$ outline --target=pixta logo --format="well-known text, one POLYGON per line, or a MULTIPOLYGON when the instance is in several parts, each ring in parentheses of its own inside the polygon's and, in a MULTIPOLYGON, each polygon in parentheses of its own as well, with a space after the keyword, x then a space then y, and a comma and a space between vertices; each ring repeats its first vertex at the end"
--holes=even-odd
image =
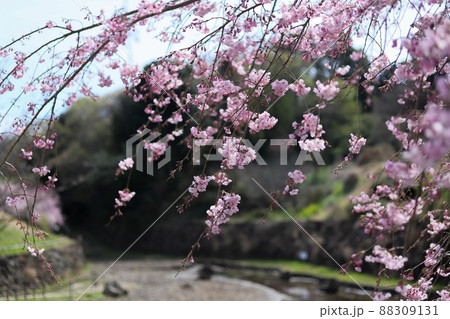
POLYGON ((157 132, 151 133, 150 129, 145 129, 139 134, 135 135, 126 141, 126 154, 127 158, 133 157, 135 154, 136 160, 136 170, 144 173, 144 166, 145 166, 145 173, 152 176, 154 173, 155 160, 160 158, 164 154, 164 158, 157 163, 157 169, 161 168, 171 161, 171 151, 170 146, 168 146, 169 139, 166 135, 161 138, 162 134, 157 132), (146 165, 144 163, 144 158, 148 159, 146 165))
MULTIPOLYGON (((201 165, 202 156, 207 161, 222 161, 223 159, 222 155, 217 153, 213 153, 209 151, 206 151, 207 154, 202 154, 202 147, 207 146, 213 146, 216 150, 222 147, 224 141, 220 139, 202 140, 198 140, 199 144, 195 142, 198 141, 194 139, 193 146, 193 165, 201 165)), ((288 165, 288 148, 298 146, 297 140, 293 139, 269 139, 270 146, 278 147, 280 151, 279 164, 280 166, 288 165)), ((300 150, 295 163, 296 166, 300 166, 304 164, 304 162, 314 162, 320 166, 326 165, 319 151, 308 152, 304 150, 300 150)), ((242 143, 249 148, 253 149, 255 151, 256 155, 255 161, 257 165, 264 166, 268 165, 259 152, 261 148, 267 141, 267 139, 260 139, 253 145, 251 141, 245 138, 242 143)))
MULTIPOLYGON (((145 129, 139 134, 135 135, 126 141, 126 154, 127 158, 135 157, 136 169, 149 175, 154 175, 155 165, 158 170, 171 161, 171 148, 169 144, 170 139, 157 132, 151 133, 150 129, 145 129), (146 159, 146 163, 144 165, 144 159, 146 159)), ((193 149, 193 166, 201 165, 203 157, 207 162, 216 161, 222 161, 224 158, 217 152, 223 145, 223 139, 200 140, 192 139, 193 149), (205 150, 208 146, 213 148, 216 151, 205 150), (206 151, 204 155, 202 151, 206 151)), ((278 147, 280 152, 279 165, 288 165, 288 148, 298 146, 296 139, 272 139, 268 141, 272 147, 278 147)), ((326 165, 320 153, 316 151, 312 152, 308 152, 304 150, 300 150, 294 165, 300 166, 307 162, 315 162, 318 166, 326 165)), ((259 153, 260 148, 269 140, 261 139, 254 144, 243 138, 242 143, 247 147, 255 152, 255 164, 263 166, 269 165, 259 153)))

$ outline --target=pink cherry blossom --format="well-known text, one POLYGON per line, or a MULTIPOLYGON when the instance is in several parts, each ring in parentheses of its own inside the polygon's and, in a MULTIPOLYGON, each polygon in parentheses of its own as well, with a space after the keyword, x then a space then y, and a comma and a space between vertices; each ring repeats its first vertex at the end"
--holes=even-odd
POLYGON ((48 175, 46 174, 50 173, 50 170, 48 170, 47 166, 43 166, 41 167, 34 167, 32 170, 33 173, 37 174, 42 177, 43 176, 48 175))
POLYGON ((392 296, 391 293, 387 292, 386 293, 382 292, 376 292, 374 295, 374 300, 377 301, 383 301, 388 299, 392 296))
POLYGON ((367 73, 364 74, 365 78, 368 79, 373 80, 389 65, 389 61, 388 57, 384 54, 380 55, 380 56, 373 60, 369 69, 367 73))
POLYGON ((219 185, 221 185, 225 186, 229 185, 232 181, 227 175, 225 172, 219 172, 213 176, 213 180, 219 185))
POLYGON ((433 266, 437 264, 440 258, 444 252, 444 250, 441 246, 437 244, 431 243, 429 247, 430 248, 426 250, 426 254, 424 264, 427 267, 433 266))
POLYGON ((27 249, 32 256, 35 257, 42 255, 45 250, 46 249, 42 249, 38 250, 34 248, 32 248, 28 246, 27 249))
POLYGON ((199 176, 194 176, 194 180, 191 186, 188 190, 194 197, 198 197, 198 193, 203 192, 205 192, 209 182, 215 178, 212 176, 206 176, 203 178, 199 176))
POLYGON ((288 88, 288 83, 286 80, 282 79, 283 80, 275 80, 272 84, 272 88, 275 95, 279 96, 283 96, 286 92, 288 88))
POLYGON ((358 61, 359 60, 363 57, 363 53, 359 51, 359 52, 357 51, 355 51, 350 54, 350 58, 354 61, 358 61))
POLYGON ((302 183, 306 180, 306 176, 303 174, 301 170, 294 170, 293 172, 289 172, 288 175, 294 182, 294 183, 298 183, 298 184, 302 183))
POLYGON ((417 284, 413 285, 408 284, 408 285, 402 287, 402 286, 397 287, 396 290, 398 292, 404 297, 408 300, 415 301, 419 301, 426 300, 428 297, 428 290, 430 289, 432 278, 431 278, 427 280, 424 278, 420 278, 417 284))
POLYGON ((339 92, 340 90, 338 87, 338 82, 336 81, 332 81, 328 84, 324 84, 319 81, 316 81, 316 88, 314 88, 314 93, 320 98, 328 101, 333 99, 339 92))
POLYGON ((262 113, 257 115, 256 119, 249 122, 249 126, 251 133, 255 133, 260 131, 263 130, 268 130, 272 128, 278 121, 279 120, 272 116, 266 111, 262 113))
POLYGON ((133 192, 129 192, 128 190, 120 190, 122 191, 118 191, 120 197, 120 201, 123 203, 125 202, 129 202, 135 195, 137 193, 133 192))
POLYGON ((392 255, 390 252, 378 245, 373 248, 373 255, 367 255, 365 259, 367 263, 368 262, 375 263, 380 263, 384 265, 388 269, 393 270, 397 270, 403 268, 404 263, 409 259, 405 257, 392 255))
POLYGON ((247 77, 246 83, 248 87, 253 88, 257 87, 256 94, 256 95, 260 95, 264 86, 266 86, 270 81, 270 75, 271 73, 264 70, 257 70, 253 69, 249 74, 248 79, 247 77))
POLYGON ((208 218, 206 221, 206 225, 209 227, 212 234, 218 234, 222 231, 219 226, 228 222, 230 216, 238 212, 239 210, 238 206, 240 202, 241 198, 239 195, 232 193, 228 194, 225 194, 220 197, 215 205, 211 206, 207 212, 208 218))
POLYGON ((366 139, 361 137, 362 138, 359 138, 356 136, 352 134, 351 133, 351 137, 349 140, 350 145, 349 151, 353 154, 359 154, 362 147, 363 146, 366 144, 366 139))
POLYGON ((168 146, 168 144, 160 141, 156 142, 146 143, 145 142, 144 149, 151 150, 151 154, 150 155, 147 159, 148 162, 152 162, 159 159, 162 155, 164 155, 168 146))
POLYGON ((350 70, 350 66, 349 65, 345 65, 347 66, 340 67, 336 69, 336 73, 341 76, 343 76, 347 74, 350 70))
POLYGON ((307 94, 310 92, 311 88, 307 87, 302 79, 300 79, 289 85, 289 89, 290 89, 295 92, 298 96, 302 96, 307 94))
POLYGON ((398 161, 399 162, 387 161, 385 165, 385 172, 391 177, 395 179, 397 179, 405 181, 410 181, 416 177, 420 172, 417 166, 413 164, 409 165, 406 163, 398 161))
POLYGON ((223 144, 218 150, 218 153, 222 155, 224 159, 222 160, 221 168, 229 170, 237 167, 239 169, 244 169, 244 166, 256 159, 256 153, 253 149, 246 146, 244 142, 241 138, 229 137, 224 137, 223 144))
POLYGON ((302 141, 300 141, 298 142, 301 149, 309 152, 320 151, 325 149, 325 142, 323 139, 315 138, 313 139, 309 139, 302 141))
POLYGON ((22 199, 21 196, 11 197, 7 196, 6 199, 5 204, 11 207, 12 207, 16 206, 18 202, 22 199))
POLYGON ((127 158, 124 160, 120 161, 118 165, 121 170, 125 171, 133 167, 134 163, 133 159, 131 158, 127 158))
POLYGON ((439 291, 436 291, 436 292, 440 297, 436 300, 441 301, 450 301, 450 291, 448 290, 443 289, 439 291))
POLYGON ((23 153, 23 158, 29 160, 31 160, 33 155, 33 151, 29 150, 30 151, 27 151, 23 149, 21 149, 22 155, 23 153))
POLYGON ((201 131, 197 127, 193 127, 191 128, 191 132, 192 136, 196 139, 194 141, 195 145, 202 146, 209 145, 207 144, 213 140, 213 136, 217 131, 218 130, 210 126, 208 126, 205 130, 201 131))
POLYGON ((41 140, 42 139, 38 139, 34 141, 34 145, 38 148, 44 148, 46 145, 45 141, 41 140))

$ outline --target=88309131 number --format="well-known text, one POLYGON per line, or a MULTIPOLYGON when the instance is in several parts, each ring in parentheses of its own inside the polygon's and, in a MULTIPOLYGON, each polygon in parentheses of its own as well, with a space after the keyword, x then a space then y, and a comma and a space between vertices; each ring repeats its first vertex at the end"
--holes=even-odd
POLYGON ((391 316, 389 315, 396 316, 401 315, 408 316, 406 315, 413 316, 437 316, 438 312, 437 305, 430 306, 416 305, 405 305, 403 306, 380 306, 379 311, 379 315, 384 316, 391 316))

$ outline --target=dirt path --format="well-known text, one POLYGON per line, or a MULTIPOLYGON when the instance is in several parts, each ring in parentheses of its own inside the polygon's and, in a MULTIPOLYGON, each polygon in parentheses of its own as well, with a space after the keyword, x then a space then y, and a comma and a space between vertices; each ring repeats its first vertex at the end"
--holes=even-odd
MULTIPOLYGON (((118 261, 101 279, 97 285, 88 291, 102 291, 105 283, 109 281, 116 281, 129 292, 128 296, 117 298, 121 300, 284 300, 291 298, 265 286, 248 281, 228 278, 220 275, 213 275, 210 280, 198 280, 198 273, 202 266, 197 264, 181 272, 175 278, 180 266, 179 261, 153 257, 141 259, 118 261)), ((112 261, 97 261, 93 263, 89 275, 93 278, 98 276, 111 265, 112 261)), ((78 286, 76 290, 81 292, 83 287, 78 286)))

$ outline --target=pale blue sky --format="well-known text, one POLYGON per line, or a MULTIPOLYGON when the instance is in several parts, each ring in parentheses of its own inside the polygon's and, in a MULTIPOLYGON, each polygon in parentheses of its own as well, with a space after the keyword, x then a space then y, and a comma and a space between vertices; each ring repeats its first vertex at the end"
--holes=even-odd
MULTIPOLYGON (((0 47, 4 44, 8 43, 13 38, 17 38, 23 34, 42 26, 49 20, 53 21, 62 25, 63 18, 68 18, 76 20, 72 23, 73 28, 78 28, 82 25, 89 25, 89 21, 83 20, 87 13, 81 9, 87 7, 95 14, 104 8, 107 16, 115 10, 121 7, 135 9, 140 0, 63 0, 59 1, 55 0, 27 0, 25 6, 23 2, 16 2, 8 1, 1 4, 0 19, 0 47)), ((130 63, 134 62, 138 64, 143 65, 149 62, 160 56, 165 54, 167 47, 166 45, 154 40, 154 33, 150 34, 146 34, 146 32, 138 32, 131 35, 131 40, 125 48, 126 52, 122 51, 124 58, 130 59, 130 63)), ((26 42, 28 47, 33 48, 41 44, 43 37, 39 35, 26 42)), ((63 32, 58 30, 54 30, 54 35, 63 32)))
MULTIPOLYGON (((81 9, 86 6, 95 14, 99 13, 100 9, 104 9, 108 17, 115 10, 122 7, 132 10, 136 8, 139 0, 28 0, 24 2, 2 1, 0 13, 0 47, 28 32, 44 25, 50 20, 63 26, 63 18, 75 19, 72 23, 73 28, 78 28, 82 25, 90 25, 89 21, 83 20, 87 13, 81 9)), ((155 33, 147 33, 143 29, 131 35, 126 47, 121 48, 119 52, 121 58, 131 64, 145 65, 166 53, 167 45, 154 39, 155 33)), ((21 114, 28 102, 39 98, 39 90, 21 97, 21 103, 14 107, 6 118, 0 125, 0 132, 9 127, 14 119, 14 115, 21 114)), ((44 40, 59 35, 63 31, 56 29, 52 29, 27 41, 23 51, 28 52, 40 46, 44 40)), ((103 95, 122 89, 123 85, 115 71, 114 85, 108 88, 94 88, 94 94, 103 95)), ((0 96, 0 114, 4 114, 17 92, 13 94, 7 94, 0 96)), ((17 88, 28 83, 30 77, 26 77, 22 80, 16 82, 17 88)), ((62 45, 59 49, 66 49, 75 44, 73 41, 68 41, 66 46, 62 45)), ((10 61, 0 61, 0 68, 10 61)), ((28 63, 32 67, 38 61, 28 63)))

